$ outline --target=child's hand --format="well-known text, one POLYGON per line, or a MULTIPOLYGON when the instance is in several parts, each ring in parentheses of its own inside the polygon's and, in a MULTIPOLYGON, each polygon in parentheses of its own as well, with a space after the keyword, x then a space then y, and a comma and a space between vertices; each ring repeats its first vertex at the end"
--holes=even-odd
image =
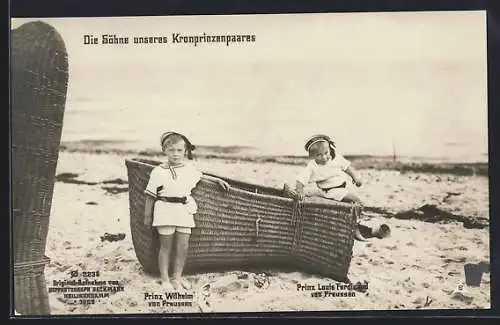
POLYGON ((300 201, 304 200, 305 197, 304 192, 304 185, 298 181, 297 181, 295 190, 294 195, 295 193, 295 199, 300 201))
POLYGON ((227 192, 228 190, 229 192, 230 185, 228 183, 221 179, 218 179, 218 183, 220 187, 221 186, 222 189, 227 192))
POLYGON ((305 197, 304 193, 301 191, 292 191, 292 194, 294 199, 299 201, 303 201, 305 197))

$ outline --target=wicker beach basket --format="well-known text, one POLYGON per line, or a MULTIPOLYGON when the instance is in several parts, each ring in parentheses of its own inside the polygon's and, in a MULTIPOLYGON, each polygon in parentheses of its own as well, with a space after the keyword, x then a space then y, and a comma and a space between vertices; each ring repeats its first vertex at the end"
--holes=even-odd
MULTIPOLYGON (((186 274, 211 270, 274 268, 285 270, 300 270, 328 277, 335 280, 346 282, 352 256, 356 215, 351 205, 329 201, 321 202, 304 202, 300 205, 284 195, 283 190, 224 178, 231 186, 228 192, 221 190, 218 185, 207 179, 202 179, 192 194, 198 205, 198 211, 195 215, 196 228, 193 229, 185 269, 186 274)), ((133 243, 137 257, 144 270, 151 274, 159 274, 157 262, 159 247, 158 235, 154 228, 144 226, 145 189, 151 170, 160 162, 135 158, 126 160, 129 184, 130 223, 133 243)))
POLYGON ((12 31, 11 35, 12 135, 12 203, 14 274, 14 290, 15 310, 24 315, 50 314, 44 269, 49 260, 45 255, 45 249, 48 230, 56 168, 58 158, 68 81, 68 61, 65 45, 61 37, 53 27, 39 21, 24 24, 12 31))

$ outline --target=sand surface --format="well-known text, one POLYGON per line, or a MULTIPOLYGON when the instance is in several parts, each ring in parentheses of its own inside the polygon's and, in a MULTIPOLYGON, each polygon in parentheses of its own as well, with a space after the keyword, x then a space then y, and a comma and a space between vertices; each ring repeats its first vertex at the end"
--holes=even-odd
MULTIPOLYGON (((391 236, 383 239, 370 239, 366 242, 355 242, 353 258, 349 274, 351 281, 368 281, 367 292, 356 292, 354 297, 312 297, 310 291, 297 290, 297 285, 337 284, 331 280, 300 272, 281 272, 273 270, 261 277, 264 286, 257 286, 259 275, 244 271, 193 275, 188 278, 195 284, 191 299, 192 307, 149 306, 144 293, 163 293, 156 279, 144 273, 135 255, 130 232, 127 175, 123 156, 106 154, 69 153, 61 152, 56 174, 74 173, 77 183, 56 181, 46 252, 51 261, 45 272, 49 288, 57 280, 67 280, 71 271, 99 271, 99 280, 117 280, 124 290, 109 295, 93 304, 72 304, 59 293, 49 293, 51 312, 57 314, 163 313, 213 311, 217 312, 335 310, 354 310, 436 308, 490 308, 490 274, 484 273, 480 287, 466 287, 462 295, 454 292, 464 279, 464 264, 489 260, 489 229, 467 229, 459 222, 432 223, 415 220, 402 220, 380 216, 367 216, 361 221, 367 225, 385 223, 391 227, 391 236), (123 240, 111 242, 100 240, 105 233, 126 235, 123 240), (207 282, 211 286, 209 291, 200 290, 207 282)), ((395 212, 419 207, 425 204, 434 204, 449 212, 474 218, 488 218, 488 178, 480 176, 464 176, 405 173, 394 171, 360 170, 365 185, 359 190, 367 205, 395 212)), ((278 186, 286 179, 290 179, 300 167, 268 163, 232 163, 216 160, 198 160, 198 164, 203 170, 244 180, 278 186)))

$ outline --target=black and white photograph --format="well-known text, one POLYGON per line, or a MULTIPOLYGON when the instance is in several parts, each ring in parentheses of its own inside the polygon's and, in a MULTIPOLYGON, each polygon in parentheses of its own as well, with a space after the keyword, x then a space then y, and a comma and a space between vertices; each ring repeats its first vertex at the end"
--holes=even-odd
POLYGON ((409 12, 336 13, 58 18, 11 18, 12 168, 13 305, 16 315, 86 315, 399 310, 438 309, 490 309, 490 255, 488 149, 487 32, 485 11, 419 11, 409 12))

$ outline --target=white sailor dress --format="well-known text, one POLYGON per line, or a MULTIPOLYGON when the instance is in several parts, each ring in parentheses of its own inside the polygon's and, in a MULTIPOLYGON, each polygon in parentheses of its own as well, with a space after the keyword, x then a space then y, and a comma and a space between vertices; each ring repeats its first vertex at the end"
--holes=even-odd
POLYGON ((197 203, 191 195, 192 191, 200 180, 203 174, 192 164, 186 164, 174 167, 163 164, 155 167, 152 171, 146 188, 145 193, 155 199, 153 218, 153 222, 152 226, 176 226, 193 228, 195 225, 193 214, 197 213, 197 203))
POLYGON ((305 186, 304 191, 306 195, 313 196, 319 195, 339 201, 342 201, 348 192, 347 185, 348 178, 345 172, 351 163, 341 155, 337 153, 336 157, 327 161, 326 165, 319 165, 312 159, 303 170, 299 174, 296 180, 303 184, 305 186), (313 184, 316 186, 309 186, 313 184))

